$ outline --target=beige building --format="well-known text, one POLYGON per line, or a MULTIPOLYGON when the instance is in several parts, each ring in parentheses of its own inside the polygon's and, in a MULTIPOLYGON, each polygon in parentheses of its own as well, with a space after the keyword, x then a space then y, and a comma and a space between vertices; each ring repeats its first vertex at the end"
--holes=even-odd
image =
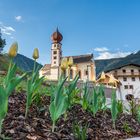
POLYGON ((114 77, 118 79, 121 83, 121 84, 118 90, 118 94, 121 95, 123 100, 125 100, 125 96, 128 94, 133 94, 135 98, 140 98, 140 65, 130 64, 126 65, 125 65, 109 71, 107 73, 114 75, 114 77))
MULTIPOLYGON (((51 37, 52 42, 51 51, 51 62, 50 64, 46 64, 42 67, 40 71, 40 75, 43 76, 49 80, 58 80, 58 79, 61 74, 61 68, 60 68, 62 57, 63 59, 62 52, 62 46, 61 42, 63 38, 62 34, 57 29, 56 32, 53 33, 51 37)), ((93 54, 85 54, 87 55, 70 56, 66 56, 67 58, 72 57, 74 63, 70 70, 70 79, 72 79, 77 75, 75 74, 79 74, 80 78, 80 80, 84 81, 88 80, 91 81, 95 81, 96 77, 95 69, 95 65, 94 61, 93 54)), ((65 73, 66 76, 68 76, 68 70, 66 70, 65 73)))

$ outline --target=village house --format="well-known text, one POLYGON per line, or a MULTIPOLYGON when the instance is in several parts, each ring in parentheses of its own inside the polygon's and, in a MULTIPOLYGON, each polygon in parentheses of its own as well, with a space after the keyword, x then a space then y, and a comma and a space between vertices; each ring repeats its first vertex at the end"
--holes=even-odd
POLYGON ((121 84, 118 90, 118 94, 121 94, 122 95, 122 99, 124 100, 126 96, 126 95, 130 94, 134 95, 135 98, 140 98, 140 65, 136 64, 131 64, 131 63, 129 64, 120 66, 119 68, 119 66, 114 69, 111 70, 106 73, 111 74, 117 79, 121 82, 121 84))

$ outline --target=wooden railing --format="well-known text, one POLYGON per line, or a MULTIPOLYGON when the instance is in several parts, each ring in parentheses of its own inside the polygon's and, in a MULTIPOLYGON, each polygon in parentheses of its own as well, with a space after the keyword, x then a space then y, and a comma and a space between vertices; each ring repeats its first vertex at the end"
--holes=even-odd
POLYGON ((137 76, 140 77, 140 72, 124 72, 126 73, 121 72, 117 72, 117 74, 115 71, 114 75, 115 77, 126 76, 133 76, 131 77, 135 76, 133 77, 137 76))

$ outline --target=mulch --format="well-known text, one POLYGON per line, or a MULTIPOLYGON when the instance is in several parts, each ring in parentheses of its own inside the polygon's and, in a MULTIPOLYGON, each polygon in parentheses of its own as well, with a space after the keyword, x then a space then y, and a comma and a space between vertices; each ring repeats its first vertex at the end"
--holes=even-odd
POLYGON ((8 113, 5 120, 4 119, 3 129, 2 133, 6 136, 11 138, 13 140, 75 140, 72 127, 74 122, 76 122, 80 125, 83 126, 88 125, 87 134, 87 139, 90 140, 112 140, 124 139, 137 136, 140 136, 140 125, 131 115, 125 114, 121 114, 118 118, 116 122, 116 129, 113 129, 112 125, 111 114, 110 110, 106 110, 105 112, 97 112, 96 117, 93 117, 93 114, 82 109, 83 108, 79 105, 75 105, 68 111, 67 116, 65 121, 64 116, 63 116, 59 119, 56 125, 55 131, 53 134, 51 131, 52 126, 52 122, 50 117, 49 108, 50 100, 49 96, 45 96, 41 101, 42 107, 40 107, 40 108, 33 104, 29 111, 28 118, 25 120, 24 114, 25 116, 25 109, 26 97, 25 93, 20 93, 18 94, 14 93, 10 96, 9 101, 9 108, 8 113), (126 126, 125 128, 123 127, 126 126))

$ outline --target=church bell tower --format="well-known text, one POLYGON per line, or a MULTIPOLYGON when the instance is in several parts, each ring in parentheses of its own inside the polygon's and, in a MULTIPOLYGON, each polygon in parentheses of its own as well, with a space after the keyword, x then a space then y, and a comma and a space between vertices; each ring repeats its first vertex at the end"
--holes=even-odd
POLYGON ((52 79, 58 79, 59 75, 60 71, 59 73, 59 68, 61 61, 62 56, 62 52, 61 48, 62 46, 61 42, 63 38, 62 34, 59 32, 58 27, 55 32, 52 34, 51 38, 52 42, 51 53, 51 74, 53 75, 52 79))

